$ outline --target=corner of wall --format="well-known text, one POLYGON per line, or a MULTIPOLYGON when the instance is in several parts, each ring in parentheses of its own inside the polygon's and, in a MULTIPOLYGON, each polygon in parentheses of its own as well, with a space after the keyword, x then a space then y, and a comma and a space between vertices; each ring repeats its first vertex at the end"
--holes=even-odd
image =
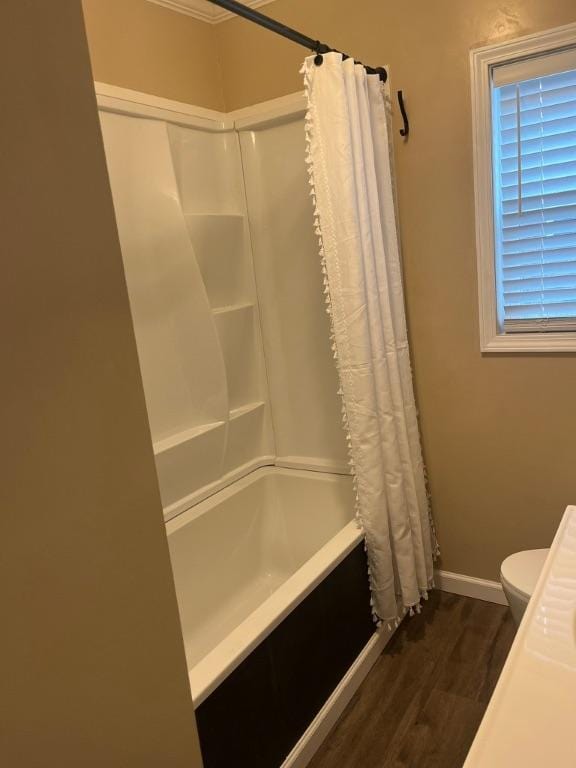
POLYGON ((219 110, 226 113, 231 111, 229 105, 227 96, 222 53, 221 48, 221 42, 218 30, 218 25, 206 25, 212 28, 211 29, 212 42, 215 50, 216 70, 217 70, 216 77, 218 84, 220 103, 219 110))
POLYGON ((217 54, 217 38, 212 25, 166 7, 142 0, 82 0, 86 28, 94 77, 97 81, 203 107, 222 111, 224 107, 224 93, 221 63, 217 54))

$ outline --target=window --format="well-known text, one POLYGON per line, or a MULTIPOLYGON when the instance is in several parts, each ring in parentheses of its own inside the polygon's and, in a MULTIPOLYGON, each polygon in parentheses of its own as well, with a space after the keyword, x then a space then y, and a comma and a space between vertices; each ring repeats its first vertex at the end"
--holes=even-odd
POLYGON ((576 351, 576 30, 574 26, 474 51, 472 55, 477 240, 479 275, 481 349, 487 351, 576 351))

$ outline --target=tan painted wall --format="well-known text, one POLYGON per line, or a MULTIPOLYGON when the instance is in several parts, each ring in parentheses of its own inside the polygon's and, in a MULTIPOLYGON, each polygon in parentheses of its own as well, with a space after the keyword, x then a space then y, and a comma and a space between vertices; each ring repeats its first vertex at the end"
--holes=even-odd
POLYGON ((95 80, 214 109, 224 109, 222 83, 214 27, 191 17, 142 0, 82 0, 95 80))
MULTIPOLYGON (((477 44, 576 21, 575 0, 438 0, 427 2, 349 0, 280 0, 265 7, 266 12, 373 65, 391 65, 392 89, 404 89, 413 132, 406 146, 395 132, 400 209, 408 311, 423 438, 445 569, 496 579, 500 561, 513 550, 548 545, 566 504, 576 502, 576 443, 573 438, 576 415, 576 359, 572 356, 515 355, 483 356, 479 353, 468 51, 477 44)), ((297 73, 304 52, 299 47, 236 18, 217 27, 228 110, 300 90, 302 77, 297 73)))
POLYGON ((4 113, 1 130, 0 171, 2 279, 0 283, 0 346, 2 353, 0 420, 2 431, 0 502, 0 602, 1 606, 0 763, 8 768, 157 768, 161 766, 192 768, 199 763, 192 706, 123 271, 94 100, 79 0, 52 3, 12 1, 0 3, 0 84, 4 113))

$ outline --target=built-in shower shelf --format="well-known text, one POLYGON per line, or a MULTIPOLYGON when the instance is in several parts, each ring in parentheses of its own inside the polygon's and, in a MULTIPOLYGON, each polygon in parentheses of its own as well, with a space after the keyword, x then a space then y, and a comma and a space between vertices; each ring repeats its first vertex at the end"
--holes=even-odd
POLYGON ((269 422, 265 402, 261 400, 253 400, 239 405, 230 410, 227 434, 227 449, 224 467, 225 471, 232 471, 235 467, 247 465, 257 457, 261 457, 270 453, 268 445, 265 441, 265 427, 269 422))
POLYGON ((163 453, 215 429, 222 427, 225 421, 218 421, 202 424, 182 431, 163 439, 154 442, 153 447, 155 456, 163 453))
POLYGON ((265 407, 265 401, 258 401, 256 402, 252 402, 242 406, 234 408, 230 412, 230 420, 233 420, 243 416, 254 412, 265 407))
POLYGON ((218 315, 248 310, 252 310, 255 304, 251 302, 242 302, 242 303, 227 305, 219 307, 215 307, 212 311, 214 315, 218 315))

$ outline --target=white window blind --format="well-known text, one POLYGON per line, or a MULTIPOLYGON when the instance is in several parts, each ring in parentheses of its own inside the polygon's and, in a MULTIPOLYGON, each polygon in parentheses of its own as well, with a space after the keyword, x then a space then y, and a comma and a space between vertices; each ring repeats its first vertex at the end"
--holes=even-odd
POLYGON ((493 142, 496 267, 499 321, 505 332, 576 330, 576 52, 571 50, 493 68, 493 142))

